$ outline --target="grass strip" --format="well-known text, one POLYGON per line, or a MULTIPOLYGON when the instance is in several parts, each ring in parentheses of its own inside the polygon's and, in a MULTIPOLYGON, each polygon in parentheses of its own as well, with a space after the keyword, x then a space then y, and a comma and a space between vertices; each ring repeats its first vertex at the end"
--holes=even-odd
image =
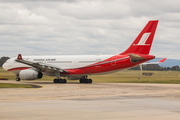
POLYGON ((19 84, 5 83, 0 83, 0 88, 33 88, 33 86, 31 85, 19 84))

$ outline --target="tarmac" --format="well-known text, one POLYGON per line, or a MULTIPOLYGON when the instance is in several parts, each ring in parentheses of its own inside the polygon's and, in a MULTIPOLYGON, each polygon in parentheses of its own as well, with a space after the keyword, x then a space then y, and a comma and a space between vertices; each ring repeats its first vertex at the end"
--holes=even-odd
POLYGON ((124 83, 103 83, 81 84, 77 82, 73 82, 65 84, 55 84, 52 82, 26 81, 22 81, 18 82, 14 81, 0 81, 0 83, 11 83, 30 84, 44 86, 41 88, 16 88, 6 89, 0 88, 0 120, 153 120, 168 120, 172 119, 175 120, 180 120, 180 84, 146 84, 124 83))

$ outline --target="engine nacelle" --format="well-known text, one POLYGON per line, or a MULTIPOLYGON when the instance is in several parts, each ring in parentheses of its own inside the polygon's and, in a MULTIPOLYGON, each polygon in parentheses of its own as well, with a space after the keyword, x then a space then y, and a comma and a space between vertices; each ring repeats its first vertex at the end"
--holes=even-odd
POLYGON ((28 69, 26 70, 21 70, 19 74, 19 77, 24 80, 32 80, 39 79, 43 77, 43 74, 40 72, 35 71, 35 70, 28 69))

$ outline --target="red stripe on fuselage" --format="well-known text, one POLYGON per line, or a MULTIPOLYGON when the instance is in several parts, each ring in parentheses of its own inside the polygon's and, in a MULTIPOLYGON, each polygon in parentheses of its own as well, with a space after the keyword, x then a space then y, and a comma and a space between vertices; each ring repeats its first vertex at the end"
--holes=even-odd
POLYGON ((11 71, 20 70, 29 69, 31 67, 19 67, 17 68, 13 68, 6 71, 11 71))

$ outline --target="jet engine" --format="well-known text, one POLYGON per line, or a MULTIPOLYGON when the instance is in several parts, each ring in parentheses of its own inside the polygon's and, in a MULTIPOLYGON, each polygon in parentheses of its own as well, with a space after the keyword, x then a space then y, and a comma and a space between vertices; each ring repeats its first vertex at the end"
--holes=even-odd
POLYGON ((28 69, 26 70, 21 70, 19 74, 19 77, 24 80, 30 80, 41 79, 43 76, 42 72, 35 71, 35 70, 28 69))

